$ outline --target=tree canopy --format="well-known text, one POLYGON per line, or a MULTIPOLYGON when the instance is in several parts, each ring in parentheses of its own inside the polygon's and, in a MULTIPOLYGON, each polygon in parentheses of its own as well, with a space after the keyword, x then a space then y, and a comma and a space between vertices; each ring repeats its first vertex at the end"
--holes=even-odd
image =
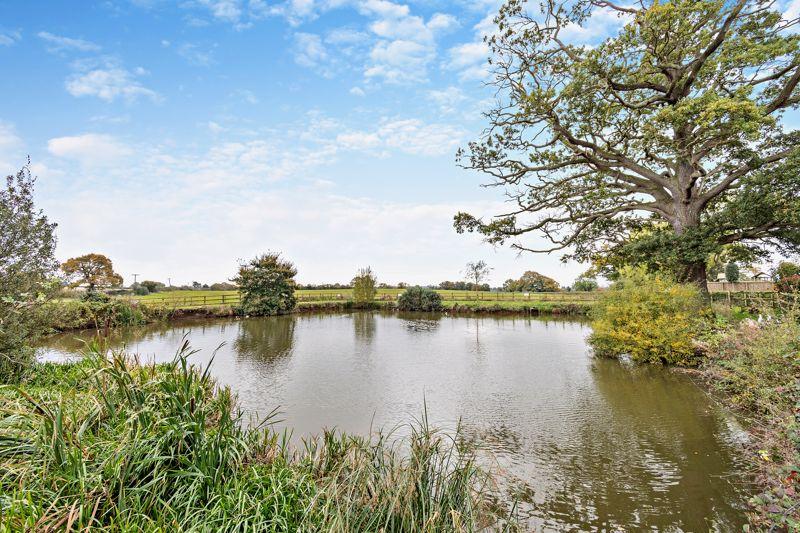
POLYGON ((32 341, 44 331, 44 325, 39 321, 38 307, 58 287, 54 275, 58 265, 54 255, 56 243, 55 232, 56 225, 50 222, 44 214, 35 207, 33 196, 35 179, 31 175, 29 167, 25 166, 15 175, 6 177, 5 186, 0 192, 0 383, 16 379, 33 359, 32 341))
POLYGON ((108 288, 121 286, 123 282, 123 278, 114 271, 112 261, 106 256, 101 254, 91 253, 78 257, 69 259, 62 264, 61 268, 64 273, 71 281, 71 285, 75 287, 86 284, 88 293, 94 292, 97 288, 108 288))
POLYGON ((377 293, 377 277, 371 269, 370 267, 360 269, 352 281, 353 293, 354 302, 361 303, 373 302, 377 293))
POLYGON ((241 297, 241 307, 244 314, 257 315, 268 315, 289 313, 296 306, 296 298, 294 293, 296 286, 294 278, 297 274, 297 270, 291 262, 282 258, 279 253, 265 253, 244 264, 240 264, 238 275, 232 280, 238 287, 241 297))
POLYGON ((472 285, 472 290, 480 290, 481 283, 488 277, 492 269, 484 260, 478 260, 480 261, 468 262, 466 265, 464 274, 466 278, 472 285))
POLYGON ((592 261, 611 253, 634 261, 655 254, 681 276, 705 284, 705 260, 726 245, 736 244, 757 255, 768 248, 794 252, 800 248, 800 133, 786 129, 781 116, 800 104, 800 35, 791 31, 799 19, 784 20, 771 0, 682 0, 617 4, 604 0, 543 0, 539 13, 532 13, 522 0, 509 0, 496 17, 497 31, 489 40, 499 98, 497 106, 486 114, 490 124, 482 138, 458 153, 462 166, 489 174, 492 185, 504 188, 514 207, 488 221, 463 212, 454 217, 457 231, 478 231, 491 243, 511 242, 511 246, 526 251, 564 251, 564 260, 592 261), (570 44, 567 32, 596 15, 617 16, 625 23, 621 31, 595 47, 570 44), (533 233, 545 238, 546 246, 533 246, 523 236, 533 233))
POLYGON ((553 279, 543 275, 534 271, 526 271, 518 280, 510 279, 506 280, 503 286, 503 290, 509 292, 553 292, 561 290, 558 282, 553 279))

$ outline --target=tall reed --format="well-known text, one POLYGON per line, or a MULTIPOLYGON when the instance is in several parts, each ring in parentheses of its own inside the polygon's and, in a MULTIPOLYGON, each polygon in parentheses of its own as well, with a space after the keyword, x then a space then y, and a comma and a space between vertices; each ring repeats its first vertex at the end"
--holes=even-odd
POLYGON ((270 427, 270 417, 257 427, 247 423, 230 389, 216 386, 209 369, 190 365, 192 351, 186 341, 170 364, 145 365, 119 351, 108 354, 97 345, 91 345, 82 361, 64 366, 41 365, 30 382, 0 389, 0 531, 32 530, 179 531, 469 531, 499 527, 502 521, 489 507, 490 477, 475 465, 474 457, 457 449, 456 440, 431 428, 425 415, 413 425, 407 439, 395 439, 390 432, 362 438, 328 431, 296 448, 270 427))

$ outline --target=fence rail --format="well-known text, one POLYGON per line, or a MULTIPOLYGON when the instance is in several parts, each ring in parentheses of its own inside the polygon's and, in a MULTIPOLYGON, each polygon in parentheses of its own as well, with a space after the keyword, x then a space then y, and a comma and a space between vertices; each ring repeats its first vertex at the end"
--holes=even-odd
POLYGON ((775 284, 771 281, 765 281, 757 280, 759 281, 721 282, 707 282, 709 293, 745 292, 764 293, 775 291, 775 284))
POLYGON ((712 292, 710 295, 713 302, 723 303, 729 306, 738 306, 752 308, 787 308, 789 307, 800 308, 800 293, 760 292, 739 292, 730 291, 726 292, 712 292))
MULTIPOLYGON (((596 293, 590 292, 519 293, 455 291, 436 291, 441 294, 444 301, 459 302, 540 302, 546 301, 553 302, 575 303, 592 301, 596 300, 596 293)), ((188 295, 179 294, 161 296, 153 295, 133 299, 142 303, 156 305, 179 308, 196 308, 222 306, 234 306, 240 303, 240 297, 238 293, 232 292, 221 292, 220 294, 188 295)), ((318 302, 347 301, 352 299, 352 291, 315 291, 311 293, 305 293, 297 291, 296 295, 298 302, 318 302)), ((376 301, 396 301, 400 293, 392 292, 379 293, 375 296, 376 301)))

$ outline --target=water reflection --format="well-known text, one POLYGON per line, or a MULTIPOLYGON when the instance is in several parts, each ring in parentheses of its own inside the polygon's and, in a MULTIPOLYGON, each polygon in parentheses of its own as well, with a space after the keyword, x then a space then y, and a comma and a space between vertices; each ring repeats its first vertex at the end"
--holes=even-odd
POLYGON ((272 320, 269 327, 264 327, 260 321, 245 320, 240 322, 237 335, 234 344, 235 351, 240 358, 268 362, 288 356, 291 352, 293 345, 296 320, 290 316, 277 316, 272 320))
POLYGON ((354 337, 363 344, 370 344, 375 335, 377 325, 375 313, 356 313, 352 316, 353 324, 354 337))
MULTIPOLYGON (((374 427, 393 427, 420 415, 425 401, 432 423, 450 429, 462 423, 460 446, 478 449, 482 459, 501 474, 501 489, 518 501, 517 511, 531 529, 596 531, 650 529, 695 531, 740 529, 743 519, 736 482, 741 476, 726 416, 691 381, 679 374, 653 367, 630 367, 590 357, 584 339, 589 331, 583 323, 562 319, 455 317, 407 314, 356 313, 197 322, 119 331, 111 342, 162 361, 171 357, 185 334, 200 352, 192 357, 202 365, 223 342, 211 368, 216 378, 236 391, 245 410, 262 417, 278 406, 285 420, 282 427, 294 428, 296 438, 333 426, 348 432, 367 433, 374 427)), ((81 347, 74 334, 49 339, 49 357, 58 357, 81 347)))

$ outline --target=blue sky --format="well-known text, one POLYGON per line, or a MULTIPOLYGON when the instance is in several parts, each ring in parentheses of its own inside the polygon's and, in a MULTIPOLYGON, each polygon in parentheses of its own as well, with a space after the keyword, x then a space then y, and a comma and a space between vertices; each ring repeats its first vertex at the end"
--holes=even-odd
MULTIPOLYGON (((38 181, 38 202, 58 225, 60 259, 90 252, 106 253, 129 282, 134 272, 147 279, 212 282, 232 277, 237 261, 267 250, 281 251, 298 265, 301 282, 348 281, 359 266, 371 265, 382 281, 421 283, 460 279, 465 262, 484 258, 493 268, 493 284, 533 269, 569 284, 586 266, 560 263, 558 255, 519 255, 507 248, 491 248, 476 237, 455 234, 451 217, 460 209, 486 215, 503 211, 501 191, 481 188, 482 176, 456 168, 454 151, 478 135, 485 124, 480 112, 490 106, 494 91, 487 86, 486 49, 482 41, 498 3, 493 0, 438 0, 398 2, 383 0, 87 0, 79 2, 9 1, 0 3, 0 60, 7 79, 0 89, 0 167, 8 174, 21 166, 29 153, 38 181)), ((619 20, 596 18, 571 32, 572 40, 592 44, 618 28, 619 20)))

